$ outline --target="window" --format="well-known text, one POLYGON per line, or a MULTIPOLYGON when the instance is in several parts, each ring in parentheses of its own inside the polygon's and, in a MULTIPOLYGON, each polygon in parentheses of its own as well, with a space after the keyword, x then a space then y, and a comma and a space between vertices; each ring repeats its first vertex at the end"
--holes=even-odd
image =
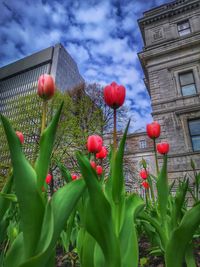
POLYGON ((188 125, 189 123, 189 128, 191 140, 192 142, 193 151, 200 151, 200 119, 196 119, 192 120, 189 120, 188 125))
POLYGON ((146 140, 141 140, 140 139, 139 144, 140 149, 146 148, 146 140))
POLYGON ((183 21, 177 24, 177 25, 179 36, 187 35, 187 34, 191 33, 191 29, 190 27, 189 20, 185 20, 187 21, 183 21))
POLYGON ((183 97, 184 96, 186 96, 196 94, 196 87, 194 78, 193 71, 189 71, 189 72, 179 74, 180 85, 183 97))

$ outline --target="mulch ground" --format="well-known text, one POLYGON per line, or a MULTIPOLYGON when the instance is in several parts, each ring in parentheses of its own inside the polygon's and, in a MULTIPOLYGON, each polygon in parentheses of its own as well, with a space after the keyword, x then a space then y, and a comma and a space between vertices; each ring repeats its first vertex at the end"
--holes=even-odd
MULTIPOLYGON (((153 256, 149 255, 150 244, 147 239, 143 237, 144 238, 140 239, 139 246, 140 259, 143 258, 147 260, 146 264, 144 265, 139 265, 139 267, 165 267, 163 257, 153 256)), ((78 261, 72 259, 76 259, 77 255, 75 253, 71 253, 65 254, 62 249, 63 248, 57 248, 57 261, 56 267, 80 267, 78 261)), ((194 250, 197 267, 200 267, 200 238, 196 240, 194 245, 195 249, 194 250)), ((186 267, 186 265, 183 265, 183 267, 186 267)))
MULTIPOLYGON (((142 258, 146 258, 147 260, 147 261, 146 265, 139 265, 139 267, 165 267, 163 257, 161 257, 149 255, 150 245, 149 241, 144 237, 140 239, 139 246, 140 259, 142 258)), ((200 237, 198 240, 197 238, 194 244, 194 250, 197 267, 200 267, 200 237)), ((185 263, 184 265, 183 263, 183 267, 186 267, 185 263)))

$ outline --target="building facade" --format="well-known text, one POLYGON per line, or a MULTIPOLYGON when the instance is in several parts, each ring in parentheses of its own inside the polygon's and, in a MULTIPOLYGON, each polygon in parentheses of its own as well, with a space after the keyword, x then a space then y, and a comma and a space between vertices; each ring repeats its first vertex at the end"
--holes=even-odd
MULTIPOLYGON (((37 86, 39 75, 46 73, 51 74, 54 78, 57 89, 63 92, 72 90, 81 86, 84 82, 84 80, 80 74, 77 66, 75 62, 69 54, 61 44, 56 45, 48 48, 31 55, 6 66, 0 68, 0 112, 11 120, 18 120, 22 127, 22 124, 30 124, 30 120, 24 121, 23 106, 26 113, 26 107, 30 106, 34 113, 34 109, 31 104, 31 98, 24 98, 25 102, 21 104, 18 103, 22 97, 31 95, 37 92, 37 86), (20 123, 20 117, 22 118, 20 123)), ((0 166, 0 170, 4 170, 5 165, 9 162, 8 151, 5 147, 6 142, 1 135, 0 138, 0 161, 3 166, 0 166)), ((26 141, 27 147, 32 142, 34 144, 35 133, 33 132, 26 141)), ((20 126, 15 130, 20 130, 20 126)), ((4 174, 0 172, 0 176, 4 174)))
POLYGON ((139 58, 143 68, 145 78, 144 79, 146 86, 151 98, 152 110, 153 119, 161 124, 162 129, 162 133, 158 141, 167 141, 170 143, 169 164, 168 169, 170 178, 177 178, 182 177, 186 173, 192 177, 191 159, 195 162, 197 169, 200 170, 200 0, 177 0, 145 12, 143 17, 138 21, 144 43, 144 48, 139 54, 139 58))

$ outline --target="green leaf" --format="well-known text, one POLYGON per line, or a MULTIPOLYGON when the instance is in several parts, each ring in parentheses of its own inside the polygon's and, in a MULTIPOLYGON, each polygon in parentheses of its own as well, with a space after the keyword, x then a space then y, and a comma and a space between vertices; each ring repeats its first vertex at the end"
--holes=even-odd
POLYGON ((7 217, 6 219, 6 215, 0 222, 0 244, 3 242, 6 237, 6 231, 8 226, 8 222, 9 224, 7 217))
POLYGON ((158 176, 158 179, 156 184, 157 188, 158 198, 158 205, 160 213, 161 221, 162 219, 162 224, 165 224, 166 221, 167 207, 169 192, 167 174, 167 155, 164 155, 164 160, 162 168, 158 176))
MULTIPOLYGON (((0 221, 2 220, 4 215, 8 209, 10 205, 10 201, 2 196, 3 195, 0 195, 0 221)), ((1 192, 1 194, 5 194, 9 194, 11 191, 12 186, 13 182, 13 175, 11 175, 8 179, 8 180, 4 186, 1 192)))
POLYGON ((158 234, 160 239, 160 244, 162 251, 164 251, 167 243, 167 238, 164 230, 162 226, 161 226, 159 221, 151 216, 145 211, 143 211, 139 216, 140 219, 145 221, 146 222, 150 223, 153 228, 154 226, 154 228, 158 234))
POLYGON ((186 212, 178 228, 174 230, 171 236, 167 245, 165 257, 166 267, 182 267, 182 265, 187 247, 192 239, 194 234, 196 230, 200 224, 200 202, 191 209, 186 212))
POLYGON ((24 244, 23 233, 21 232, 14 241, 12 245, 8 251, 6 257, 4 264, 4 267, 17 267, 24 261, 25 257, 24 248, 24 244))
POLYGON ((173 229, 178 226, 178 225, 182 218, 182 208, 185 202, 185 199, 188 188, 188 181, 187 179, 185 183, 185 181, 183 182, 179 185, 179 189, 177 190, 175 198, 175 202, 172 208, 171 217, 171 221, 172 229, 173 229))
POLYGON ((144 206, 144 202, 138 195, 134 194, 129 196, 126 200, 125 206, 124 223, 121 230, 120 235, 121 257, 122 255, 122 267, 138 267, 139 256, 138 249, 138 244, 136 228, 134 220, 135 220, 135 214, 138 209, 140 209, 141 210, 144 206))
POLYGON ((89 233, 85 232, 83 243, 83 248, 82 246, 83 252, 82 250, 81 266, 84 267, 89 267, 87 266, 93 267, 97 267, 94 264, 94 251, 96 242, 95 240, 89 233))
POLYGON ((77 158, 80 168, 83 177, 86 183, 88 189, 89 195, 89 201, 87 207, 87 214, 85 224, 86 229, 94 238, 97 241, 101 248, 105 257, 106 267, 121 267, 119 246, 114 230, 114 227, 112 219, 111 211, 111 207, 109 203, 105 197, 103 193, 100 185, 98 182, 98 177, 94 171, 91 167, 88 159, 83 155, 77 152, 77 158))
POLYGON ((97 267, 104 267, 105 265, 105 259, 101 248, 98 244, 96 241, 96 243, 94 253, 94 266, 97 267))
POLYGON ((192 243, 191 245, 190 243, 186 250, 185 260, 187 265, 187 267, 195 267, 197 266, 196 263, 194 254, 193 249, 192 243))
POLYGON ((71 175, 69 171, 65 165, 60 162, 56 161, 56 163, 58 167, 59 168, 62 175, 66 182, 69 183, 71 181, 72 181, 71 175))
POLYGON ((129 120, 121 141, 119 147, 119 148, 116 153, 117 154, 113 153, 112 162, 112 193, 113 199, 115 203, 119 203, 121 201, 122 195, 123 195, 125 191, 123 171, 123 164, 124 150, 126 139, 127 134, 130 123, 130 120, 129 120))
POLYGON ((7 194, 0 192, 0 196, 4 198, 5 199, 9 200, 13 202, 17 202, 17 198, 15 194, 7 194))
POLYGON ((63 101, 60 107, 49 125, 44 131, 41 137, 40 144, 40 152, 35 164, 35 170, 37 174, 38 180, 37 178, 37 182, 39 190, 41 190, 41 189, 44 184, 45 179, 47 174, 50 162, 51 155, 55 138, 58 123, 62 109, 63 105, 63 101))
POLYGON ((21 144, 15 132, 12 128, 8 120, 3 116, 1 116, 2 121, 3 125, 6 135, 9 146, 13 168, 14 181, 16 193, 19 204, 21 220, 22 224, 21 223, 22 228, 24 241, 26 245, 24 248, 25 250, 25 254, 27 258, 33 255, 39 239, 43 217, 44 211, 44 207, 42 199, 37 189, 37 177, 35 171, 26 159, 22 151, 21 144))
POLYGON ((56 245, 58 239, 65 225, 67 220, 74 209, 85 188, 85 183, 83 179, 79 179, 68 184, 58 190, 53 196, 51 200, 48 204, 46 208, 45 215, 42 227, 41 235, 40 239, 38 243, 37 252, 38 254, 22 264, 20 267, 44 267, 50 259, 56 245))

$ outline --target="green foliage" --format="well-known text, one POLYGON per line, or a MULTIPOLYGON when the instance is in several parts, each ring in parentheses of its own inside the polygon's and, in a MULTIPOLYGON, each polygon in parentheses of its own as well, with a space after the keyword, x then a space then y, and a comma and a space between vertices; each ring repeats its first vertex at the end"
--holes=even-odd
POLYGON ((140 217, 146 223, 143 223, 144 228, 148 234, 153 235, 158 237, 156 244, 165 257, 165 262, 167 267, 181 267, 185 259, 188 267, 195 266, 191 246, 193 237, 200 224, 199 209, 199 202, 196 203, 193 208, 186 210, 186 199, 189 188, 189 184, 188 179, 179 182, 179 186, 175 196, 172 195, 168 185, 167 174, 167 157, 165 154, 163 165, 156 182, 158 199, 154 205, 151 205, 151 201, 149 201, 148 205, 140 217), (154 229, 149 228, 149 223, 153 228, 154 229))
POLYGON ((165 257, 166 259, 166 267, 181 267, 184 260, 185 255, 187 247, 190 243, 192 239, 195 232, 200 224, 200 203, 197 203, 194 207, 186 212, 178 227, 174 229, 167 245, 165 257))
POLYGON ((105 266, 134 267, 138 266, 139 259, 138 254, 138 246, 136 229, 134 221, 136 216, 140 212, 144 205, 142 199, 135 194, 127 196, 124 189, 123 164, 123 156, 124 148, 128 126, 120 143, 118 151, 114 152, 112 157, 111 176, 104 186, 98 178, 95 171, 91 167, 88 158, 82 154, 78 152, 77 157, 82 176, 84 177, 88 191, 88 197, 84 198, 85 215, 83 222, 83 228, 81 228, 78 239, 78 249, 82 266, 84 267, 88 266, 101 267, 105 266), (90 238, 90 245, 88 245, 88 241, 90 238), (88 247, 90 248, 88 252, 88 247))
MULTIPOLYGON (((57 191, 49 202, 42 196, 41 188, 36 185, 39 178, 37 174, 41 173, 38 168, 41 168, 43 172, 42 175, 46 175, 49 164, 50 157, 43 157, 43 156, 47 150, 49 155, 50 155, 55 136, 58 121, 62 107, 61 107, 46 130, 41 138, 41 149, 39 158, 36 165, 37 171, 32 167, 25 157, 19 140, 9 122, 4 116, 1 117, 2 121, 9 145, 13 169, 14 182, 17 199, 19 204, 21 233, 16 238, 10 247, 5 260, 5 267, 14 267, 24 266, 34 267, 54 266, 54 261, 53 259, 55 255, 54 251, 56 243, 68 219, 84 190, 85 184, 83 180, 72 182, 57 191), (43 165, 44 163, 46 174, 42 165, 43 165)), ((2 217, 5 213, 5 205, 7 205, 7 199, 3 198, 1 202, 2 203, 2 217)), ((10 192, 6 189, 6 193, 10 192)), ((40 183, 43 185, 44 181, 40 183)))

